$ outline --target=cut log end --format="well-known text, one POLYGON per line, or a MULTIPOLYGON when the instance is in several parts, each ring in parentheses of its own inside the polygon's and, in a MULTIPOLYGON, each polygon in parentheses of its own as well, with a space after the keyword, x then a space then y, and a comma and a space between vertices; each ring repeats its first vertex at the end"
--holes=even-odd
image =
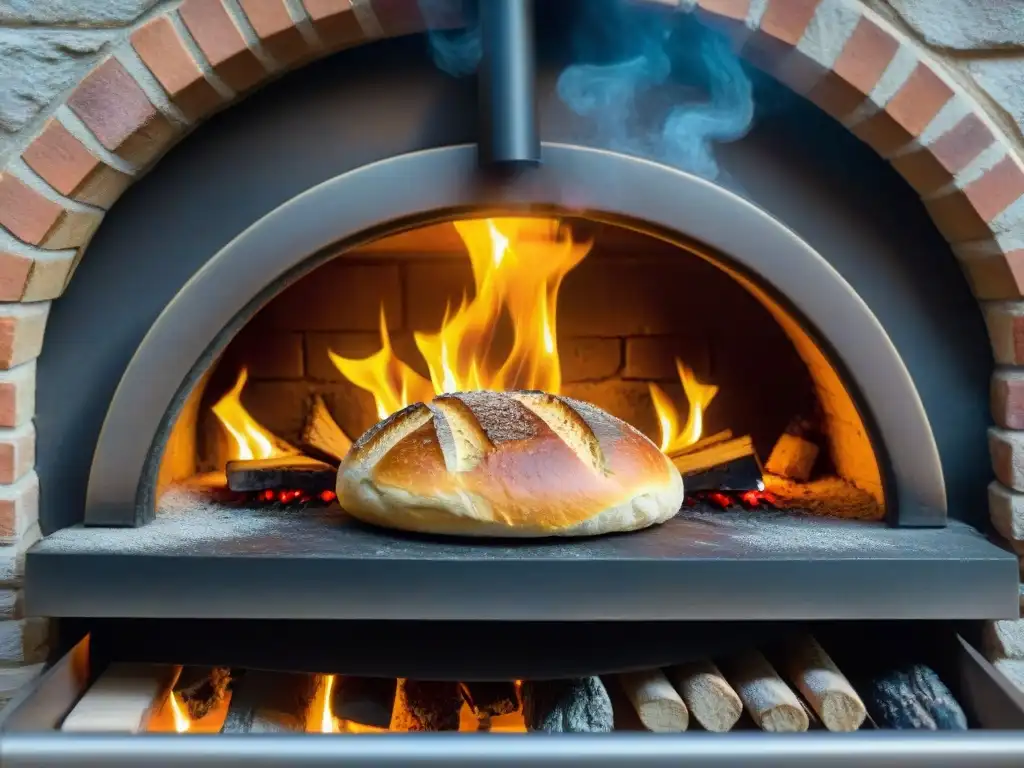
POLYGON ((689 713, 680 695, 661 670, 655 669, 641 672, 626 673, 619 676, 619 682, 645 728, 653 732, 683 732, 688 728, 689 713))
POLYGON ((231 679, 230 668, 186 667, 175 683, 173 690, 185 707, 189 717, 195 720, 201 719, 225 700, 231 679))
POLYGON ((859 697, 842 691, 830 691, 822 697, 820 705, 816 710, 824 726, 829 730, 835 732, 849 732, 858 730, 866 719, 866 709, 859 697))
POLYGON ((805 710, 799 705, 779 703, 760 713, 756 719, 761 729, 766 732, 798 732, 807 731, 809 724, 809 719, 805 710))
POLYGON ((710 661, 704 660, 672 668, 669 672, 670 679, 692 715, 703 728, 712 732, 727 732, 734 727, 742 715, 743 705, 738 694, 727 681, 719 669, 710 661))

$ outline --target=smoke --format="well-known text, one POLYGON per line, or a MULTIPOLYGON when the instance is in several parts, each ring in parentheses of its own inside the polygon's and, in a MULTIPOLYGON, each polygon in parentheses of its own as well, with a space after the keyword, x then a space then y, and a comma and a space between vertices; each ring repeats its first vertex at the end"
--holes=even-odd
POLYGON ((447 29, 453 16, 459 5, 459 0, 418 0, 421 12, 426 23, 428 40, 431 56, 438 69, 454 77, 461 77, 469 75, 476 71, 482 54, 479 20, 471 19, 468 25, 459 29, 447 29))
POLYGON ((587 2, 587 10, 574 31, 575 62, 562 71, 557 84, 558 97, 576 114, 589 120, 602 142, 616 150, 653 158, 712 180, 720 176, 714 145, 735 140, 746 134, 753 118, 752 83, 723 36, 678 13, 671 17, 626 6, 617 0, 613 2, 587 2), (651 110, 651 104, 669 99, 667 108, 651 110), (676 93, 678 84, 691 86, 684 95, 676 93))

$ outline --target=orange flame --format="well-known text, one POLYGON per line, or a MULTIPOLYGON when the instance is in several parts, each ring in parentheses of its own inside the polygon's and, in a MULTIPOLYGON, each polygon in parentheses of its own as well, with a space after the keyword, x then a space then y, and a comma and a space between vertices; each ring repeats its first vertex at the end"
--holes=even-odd
POLYGON ((677 358, 675 361, 678 375, 689 405, 689 412, 685 423, 680 429, 678 413, 672 401, 664 391, 653 382, 648 385, 659 423, 661 436, 659 446, 662 452, 670 454, 678 451, 696 442, 702 435, 704 413, 718 391, 718 386, 701 383, 690 368, 677 358))
POLYGON ((247 368, 242 368, 235 384, 211 409, 233 441, 227 460, 245 460, 274 458, 299 453, 296 449, 279 439, 253 419, 241 403, 241 394, 247 382, 247 368))
POLYGON ((335 683, 335 675, 326 675, 323 688, 323 704, 321 713, 319 730, 323 733, 331 733, 335 732, 335 723, 331 705, 333 687, 335 683))
POLYGON ((343 358, 328 349, 328 357, 344 377, 360 388, 372 393, 375 400, 378 418, 383 419, 411 403, 433 399, 434 392, 429 383, 394 354, 387 328, 383 305, 380 312, 381 350, 367 358, 359 360, 343 358))
POLYGON ((168 698, 168 702, 173 719, 175 731, 178 733, 184 733, 190 730, 191 726, 191 719, 181 706, 175 693, 171 691, 168 698))
POLYGON ((381 351, 365 359, 348 359, 329 352, 332 362, 347 380, 373 394, 380 419, 413 402, 430 400, 435 394, 467 390, 540 389, 558 394, 562 385, 557 343, 556 314, 558 294, 563 277, 587 255, 591 244, 579 244, 552 219, 505 218, 457 221, 455 227, 466 246, 471 261, 475 292, 472 301, 464 297, 454 314, 448 309, 437 333, 414 333, 415 342, 427 365, 431 381, 427 381, 395 356, 381 315, 381 351), (491 348, 498 325, 507 311, 513 330, 512 348, 501 362, 491 361, 491 348))

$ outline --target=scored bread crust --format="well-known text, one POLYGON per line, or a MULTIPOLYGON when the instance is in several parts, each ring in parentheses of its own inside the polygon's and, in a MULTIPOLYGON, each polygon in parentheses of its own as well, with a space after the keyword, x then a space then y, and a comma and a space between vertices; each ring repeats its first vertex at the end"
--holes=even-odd
POLYGON ((640 431, 591 404, 542 392, 526 391, 502 392, 480 391, 441 395, 429 404, 416 403, 379 422, 355 442, 339 468, 337 483, 338 502, 350 515, 372 524, 417 532, 462 535, 523 537, 591 535, 639 529, 666 521, 678 512, 684 497, 682 478, 669 459, 640 431))

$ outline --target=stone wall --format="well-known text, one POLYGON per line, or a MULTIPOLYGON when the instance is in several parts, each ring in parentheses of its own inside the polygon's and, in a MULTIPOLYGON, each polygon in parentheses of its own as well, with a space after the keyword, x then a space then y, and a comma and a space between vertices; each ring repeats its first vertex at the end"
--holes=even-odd
MULTIPOLYGON (((108 207, 197 122, 285 70, 347 46, 425 28, 413 0, 0 0, 0 431, 0 590, 0 702, 39 672, 45 649, 37 623, 21 618, 21 556, 39 534, 35 518, 39 486, 33 467, 35 358, 40 353, 49 301, 59 298, 108 207)), ((988 320, 997 366, 993 383, 994 428, 990 442, 998 480, 991 488, 995 525, 1021 549, 1024 525, 1024 313, 1024 7, 1005 0, 645 0, 667 11, 691 11, 728 32, 741 54, 820 106, 886 158, 917 191, 959 260, 988 320)), ((993 654, 1024 656, 1019 643, 993 643, 993 654)))

